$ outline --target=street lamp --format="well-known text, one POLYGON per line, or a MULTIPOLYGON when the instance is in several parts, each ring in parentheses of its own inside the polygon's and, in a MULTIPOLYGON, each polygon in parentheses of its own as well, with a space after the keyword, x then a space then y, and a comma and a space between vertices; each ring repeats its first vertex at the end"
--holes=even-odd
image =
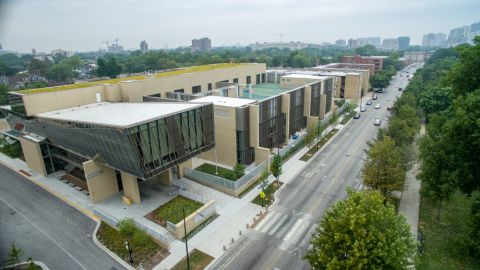
POLYGON ((128 240, 125 241, 125 246, 129 253, 130 260, 128 261, 132 264, 134 263, 132 255, 132 251, 130 246, 128 240))
POLYGON ((187 262, 187 270, 190 270, 189 251, 188 253, 188 239, 186 226, 185 215, 185 209, 182 208, 183 218, 184 231, 185 237, 186 254, 187 262))

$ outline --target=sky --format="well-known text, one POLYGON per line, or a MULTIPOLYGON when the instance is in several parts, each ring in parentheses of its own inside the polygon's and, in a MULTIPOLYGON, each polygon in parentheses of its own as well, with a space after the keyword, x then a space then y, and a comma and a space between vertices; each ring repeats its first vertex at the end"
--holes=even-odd
POLYGON ((141 40, 146 40, 151 48, 157 49, 189 46, 194 38, 209 37, 212 41, 212 46, 246 45, 257 42, 280 41, 279 33, 284 34, 283 41, 299 41, 311 43, 333 42, 340 38, 344 39, 373 36, 387 38, 410 35, 412 44, 420 44, 423 34, 434 32, 443 32, 447 34, 450 29, 480 21, 480 0, 474 0, 174 0, 0 0, 0 42, 4 49, 28 53, 33 47, 39 52, 49 52, 55 49, 62 49, 72 51, 93 51, 105 46, 101 41, 113 41, 118 37, 120 44, 130 49, 138 49, 141 40))

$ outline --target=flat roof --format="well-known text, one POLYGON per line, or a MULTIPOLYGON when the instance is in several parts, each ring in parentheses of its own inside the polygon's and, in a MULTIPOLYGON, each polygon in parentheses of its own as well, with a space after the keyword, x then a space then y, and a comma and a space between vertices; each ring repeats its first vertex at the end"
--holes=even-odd
POLYGON ((155 102, 133 103, 118 103, 103 102, 86 105, 37 114, 36 116, 39 118, 64 121, 99 125, 124 128, 130 127, 151 121, 198 107, 204 106, 204 104, 185 102, 155 102))
POLYGON ((240 107, 245 106, 249 104, 256 103, 254 102, 256 101, 242 98, 227 97, 219 96, 215 96, 211 95, 213 96, 207 96, 191 100, 190 102, 201 103, 212 103, 216 106, 235 107, 240 107))
MULTIPOLYGON (((274 96, 290 91, 293 88, 285 88, 278 84, 268 83, 265 84, 259 84, 253 85, 252 84, 250 93, 246 92, 244 92, 242 98, 257 100, 261 100, 274 96)), ((243 91, 247 90, 245 88, 243 91)))
POLYGON ((152 75, 146 74, 137 75, 120 78, 87 82, 75 84, 71 84, 52 87, 48 87, 15 91, 12 93, 24 94, 24 95, 41 93, 48 92, 53 92, 94 86, 104 84, 114 84, 122 82, 143 80, 155 78, 160 78, 192 73, 203 72, 212 70, 230 68, 249 65, 257 65, 257 63, 220 63, 216 64, 204 65, 197 66, 185 67, 167 71, 156 73, 152 75))
POLYGON ((284 78, 297 78, 308 79, 321 80, 325 80, 329 78, 325 76, 320 76, 308 74, 289 74, 281 77, 284 78))
POLYGON ((349 69, 346 69, 343 71, 338 71, 338 69, 342 69, 343 70, 343 68, 339 68, 337 69, 333 68, 329 68, 313 67, 312 70, 267 70, 270 72, 278 72, 288 74, 284 76, 286 76, 290 74, 301 74, 319 76, 335 76, 356 75, 360 75, 360 73, 358 72, 353 71, 349 69))

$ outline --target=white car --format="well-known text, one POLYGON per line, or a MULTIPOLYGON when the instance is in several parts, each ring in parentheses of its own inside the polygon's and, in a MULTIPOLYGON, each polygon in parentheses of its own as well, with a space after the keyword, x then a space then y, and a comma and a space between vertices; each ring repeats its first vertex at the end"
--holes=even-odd
POLYGON ((364 106, 361 106, 360 109, 361 112, 364 112, 368 109, 364 106))
POLYGON ((375 126, 380 126, 381 124, 381 120, 377 118, 375 118, 374 123, 375 126))
POLYGON ((374 108, 376 109, 380 109, 380 105, 381 104, 377 103, 374 108))

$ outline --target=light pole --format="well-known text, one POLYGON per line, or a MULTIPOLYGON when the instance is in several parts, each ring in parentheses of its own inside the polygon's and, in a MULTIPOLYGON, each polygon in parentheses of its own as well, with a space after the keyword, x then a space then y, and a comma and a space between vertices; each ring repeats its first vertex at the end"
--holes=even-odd
POLYGON ((186 228, 185 213, 185 211, 182 207, 183 218, 184 230, 185 238, 186 250, 187 266, 187 270, 190 270, 189 256, 188 247, 188 240, 186 228))
POLYGON ((132 255, 132 251, 130 246, 128 240, 125 241, 125 246, 129 253, 129 258, 130 258, 129 262, 132 264, 134 263, 132 255))

